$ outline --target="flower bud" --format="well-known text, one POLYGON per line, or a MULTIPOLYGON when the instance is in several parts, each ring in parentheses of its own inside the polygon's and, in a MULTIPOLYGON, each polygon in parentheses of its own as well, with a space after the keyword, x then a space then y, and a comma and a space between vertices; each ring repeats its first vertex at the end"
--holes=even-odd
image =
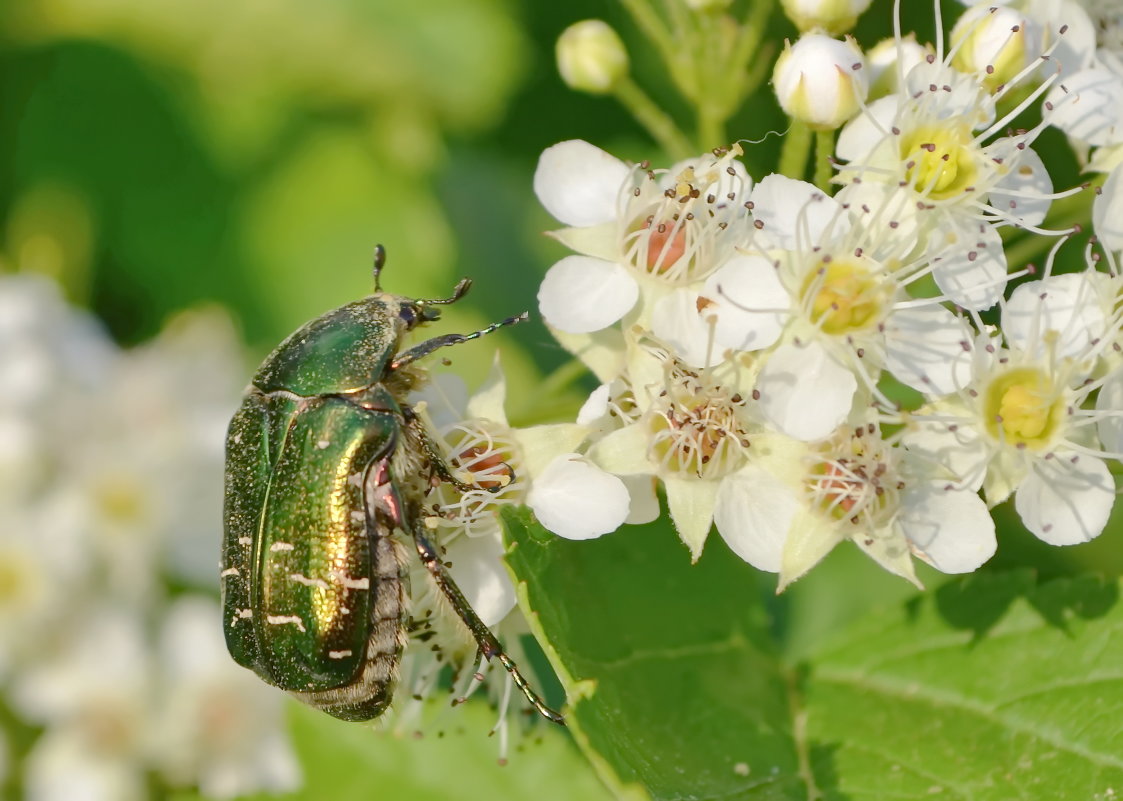
POLYGON ((780 105, 787 114, 814 129, 827 130, 837 128, 855 114, 867 96, 868 85, 863 54, 852 39, 841 41, 819 34, 805 34, 793 45, 787 43, 775 66, 772 80, 780 105))
POLYGON ((780 0, 786 15, 801 32, 807 32, 815 29, 824 30, 833 35, 841 34, 850 30, 854 25, 858 16, 869 7, 871 0, 780 0))
POLYGON ((685 4, 692 10, 703 13, 715 13, 723 11, 731 5, 732 0, 684 0, 685 4))
POLYGON ((585 20, 572 25, 563 32, 557 41, 556 52, 559 74, 570 88, 594 94, 604 94, 610 92, 621 78, 627 74, 629 63, 627 53, 619 36, 608 24, 600 20, 585 20))
POLYGON ((1042 33, 1039 27, 1014 8, 989 6, 984 4, 969 8, 957 21, 951 33, 951 41, 955 52, 951 64, 960 72, 979 75, 986 87, 992 91, 1007 83, 1042 53, 1042 33))
POLYGON ((892 37, 884 39, 866 51, 867 75, 870 87, 868 100, 873 100, 896 92, 900 89, 899 78, 906 76, 912 68, 934 56, 935 52, 930 45, 921 45, 916 40, 914 34, 910 33, 900 39, 892 37))

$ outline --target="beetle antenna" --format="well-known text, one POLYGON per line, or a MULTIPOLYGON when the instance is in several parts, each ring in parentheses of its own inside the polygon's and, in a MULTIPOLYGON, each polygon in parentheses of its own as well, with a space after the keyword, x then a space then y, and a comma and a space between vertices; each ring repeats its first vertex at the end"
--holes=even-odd
POLYGON ((373 260, 373 268, 372 270, 375 292, 381 292, 380 280, 380 276, 386 260, 386 253, 385 249, 381 244, 377 244, 374 249, 373 260))
POLYGON ((451 296, 447 298, 426 300, 422 301, 425 305, 446 305, 454 303, 459 300, 467 294, 472 285, 472 279, 465 277, 460 280, 456 285, 451 296))

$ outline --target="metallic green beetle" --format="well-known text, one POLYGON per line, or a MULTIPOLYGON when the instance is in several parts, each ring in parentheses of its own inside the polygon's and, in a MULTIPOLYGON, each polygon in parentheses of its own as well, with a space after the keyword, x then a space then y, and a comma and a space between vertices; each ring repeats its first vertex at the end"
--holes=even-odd
POLYGON ((455 480, 405 397, 424 377, 416 361, 442 347, 463 342, 526 319, 525 313, 467 335, 441 335, 399 353, 404 334, 440 317, 440 307, 464 296, 471 282, 464 278, 449 299, 415 300, 381 292, 379 278, 386 254, 380 245, 375 252, 375 293, 324 314, 295 331, 262 363, 229 427, 226 446, 225 529, 221 569, 225 639, 233 658, 271 684, 340 719, 358 721, 378 717, 390 702, 409 623, 407 561, 400 538, 412 539, 421 561, 476 640, 483 658, 497 658, 541 715, 560 723, 564 719, 541 701, 457 588, 423 526, 422 502, 433 480, 449 481, 462 490, 471 488, 455 480))

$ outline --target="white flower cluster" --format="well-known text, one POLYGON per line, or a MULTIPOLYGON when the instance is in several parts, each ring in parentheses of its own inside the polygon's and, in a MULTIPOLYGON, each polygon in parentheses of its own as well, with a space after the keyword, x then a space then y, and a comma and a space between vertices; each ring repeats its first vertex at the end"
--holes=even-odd
POLYGON ((243 367, 232 326, 221 312, 193 312, 176 319, 153 343, 121 351, 91 317, 66 306, 53 282, 18 273, 0 278, 0 571, 0 687, 6 707, 27 726, 42 730, 21 760, 24 797, 43 800, 137 801, 149 797, 150 787, 196 788, 208 797, 229 797, 262 790, 285 791, 300 785, 299 767, 283 729, 281 696, 229 659, 218 623, 221 613, 214 599, 214 552, 220 521, 223 430, 243 387, 243 367), (185 590, 169 596, 169 580, 185 590))
MULTIPOLYGON (((560 517, 535 509, 543 525, 563 537, 584 538, 626 522, 653 518, 656 484, 663 486, 670 516, 695 560, 714 525, 733 551, 760 569, 780 573, 780 587, 800 576, 842 540, 851 540, 887 569, 914 582, 913 555, 946 572, 972 572, 994 553, 997 541, 989 509, 1011 496, 1025 526, 1048 544, 1087 542, 1103 530, 1116 493, 1106 460, 1118 458, 1123 437, 1123 370, 1118 261, 1122 181, 1117 167, 1095 202, 1093 220, 1108 258, 1094 241, 1085 249, 1083 271, 1054 275, 1056 253, 1080 249, 1068 230, 1042 228, 1051 203, 1082 190, 1057 191, 1033 144, 1049 123, 1095 147, 1101 164, 1121 125, 1105 120, 1069 128, 1077 106, 1099 115, 1118 114, 1123 102, 1106 102, 1053 62, 1073 50, 1072 31, 1048 16, 1062 6, 1041 0, 968 10, 953 33, 949 53, 897 37, 894 91, 868 104, 837 136, 836 193, 775 173, 754 183, 739 160, 739 144, 660 170, 625 163, 583 141, 566 141, 543 152, 533 183, 541 203, 565 228, 550 235, 574 251, 551 267, 539 290, 539 311, 557 337, 601 382, 568 432, 566 462, 581 480, 565 481, 531 467, 529 496, 566 498, 560 517), (1016 228, 1054 243, 1042 269, 1008 261, 1003 236, 1016 228), (1045 122, 1021 129, 1017 120, 1029 107, 1044 107, 1045 122), (609 503, 625 488, 631 504, 609 503)), ((1091 64, 1118 60, 1101 25, 1091 64)), ((1109 86, 1123 94, 1123 73, 1114 73, 1109 86)), ((495 460, 483 446, 474 455, 495 460)))

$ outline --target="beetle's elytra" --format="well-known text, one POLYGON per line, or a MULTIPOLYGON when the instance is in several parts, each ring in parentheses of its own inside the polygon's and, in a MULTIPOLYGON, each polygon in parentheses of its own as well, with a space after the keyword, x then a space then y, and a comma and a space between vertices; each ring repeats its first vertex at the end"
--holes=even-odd
POLYGON ((441 335, 401 352, 403 336, 419 325, 440 319, 440 306, 459 300, 471 284, 464 278, 448 299, 416 300, 381 292, 379 278, 385 255, 380 245, 375 251, 375 293, 317 317, 290 335, 263 361, 230 425, 226 445, 224 532, 221 572, 225 640, 234 659, 268 682, 340 719, 359 721, 378 717, 390 702, 408 625, 407 555, 400 538, 413 543, 421 561, 476 640, 484 658, 498 658, 534 707, 544 716, 559 723, 563 719, 541 701, 456 587, 423 527, 421 508, 432 479, 457 483, 405 398, 424 376, 415 362, 442 347, 472 339, 526 318, 525 312, 468 335, 441 335))

